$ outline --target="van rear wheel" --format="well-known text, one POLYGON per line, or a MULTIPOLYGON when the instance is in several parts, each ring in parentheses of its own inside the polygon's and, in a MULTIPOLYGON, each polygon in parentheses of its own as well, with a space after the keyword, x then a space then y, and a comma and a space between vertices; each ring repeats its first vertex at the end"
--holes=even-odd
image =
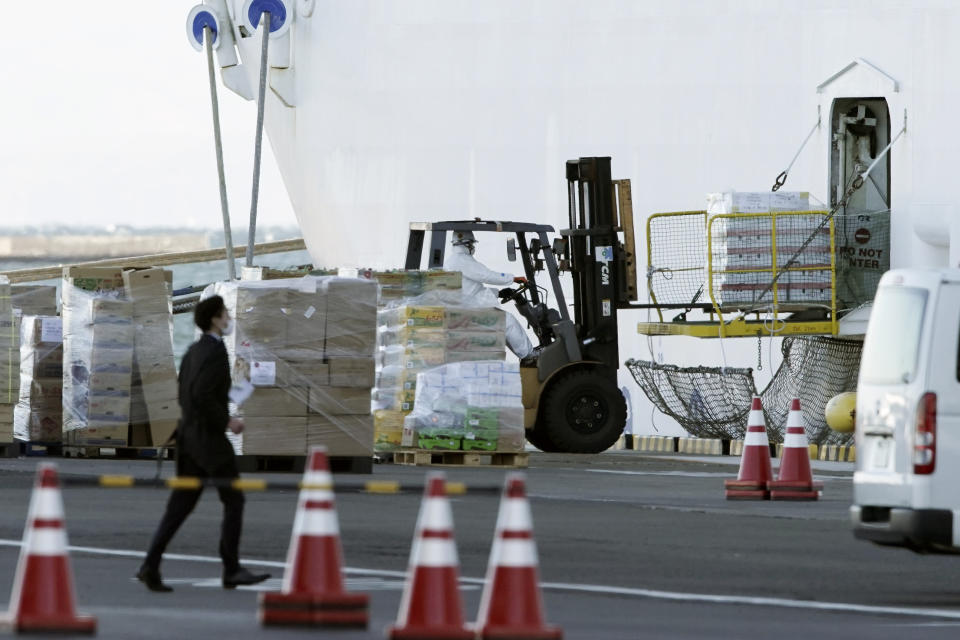
POLYGON ((541 395, 539 424, 545 440, 556 447, 556 451, 571 453, 598 453, 606 450, 615 444, 624 430, 626 419, 626 401, 613 379, 597 369, 580 369, 569 372, 551 383, 548 389, 541 395))

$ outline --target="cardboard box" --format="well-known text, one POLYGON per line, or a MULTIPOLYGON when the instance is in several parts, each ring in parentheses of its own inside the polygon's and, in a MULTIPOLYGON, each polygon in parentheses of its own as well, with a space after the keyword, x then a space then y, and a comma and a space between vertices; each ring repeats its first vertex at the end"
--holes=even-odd
POLYGON ((502 351, 506 348, 504 332, 458 331, 453 330, 447 332, 446 350, 451 351, 463 352, 484 351, 502 351))
POLYGON ((71 445, 92 446, 127 446, 129 428, 127 422, 109 421, 96 422, 92 421, 86 427, 78 429, 72 429, 64 433, 64 442, 71 445))
POLYGON ((311 293, 292 290, 286 292, 287 300, 286 305, 283 310, 286 324, 286 348, 297 347, 305 344, 313 351, 318 345, 321 351, 325 339, 327 304, 327 297, 321 292, 311 293))
POLYGON ((306 444, 308 448, 317 445, 326 445, 329 456, 370 456, 373 452, 373 415, 364 416, 334 416, 332 419, 318 416, 312 416, 307 419, 306 430, 306 444))
POLYGON ((112 322, 123 323, 132 321, 133 313, 133 306, 131 301, 111 298, 95 298, 90 301, 90 320, 94 323, 105 323, 112 322))
POLYGON ((90 329, 92 343, 96 349, 97 347, 108 348, 122 348, 134 345, 134 325, 130 322, 108 322, 92 324, 90 329))
POLYGON ((132 381, 130 373, 112 373, 92 372, 86 384, 87 387, 91 393, 102 392, 118 392, 128 395, 131 388, 132 381))
POLYGON ((91 356, 91 370, 95 372, 101 372, 128 373, 132 371, 133 357, 134 349, 130 347, 118 348, 105 348, 93 349, 91 356))
POLYGON ((310 389, 309 404, 309 412, 327 416, 360 415, 370 414, 371 408, 371 391, 369 387, 363 388, 352 388, 324 387, 310 389))
POLYGON ((147 268, 149 269, 130 270, 124 271, 122 276, 127 297, 133 301, 134 311, 135 316, 170 313, 170 289, 168 283, 168 273, 172 279, 172 273, 160 268, 147 268))
POLYGON ((376 362, 373 358, 334 358, 329 359, 329 386, 335 387, 372 388, 375 383, 376 362))
POLYGON ((307 415, 307 408, 308 390, 303 387, 289 387, 284 389, 274 388, 257 388, 250 397, 241 407, 244 417, 298 417, 307 415))
POLYGON ((155 447, 160 447, 167 443, 171 436, 177 428, 179 423, 179 419, 170 419, 164 420, 159 419, 150 421, 150 429, 151 445, 155 447))
POLYGON ((295 361, 284 361, 278 362, 277 377, 279 386, 316 387, 324 387, 329 385, 330 377, 330 364, 316 360, 301 362, 295 361))
POLYGON ((504 332, 506 327, 505 312, 497 308, 447 307, 446 312, 446 329, 451 330, 474 331, 489 331, 504 332))
POLYGON ((87 415, 91 420, 104 418, 129 421, 131 401, 129 396, 95 395, 91 394, 88 398, 88 408, 87 415))
POLYGON ((307 450, 307 440, 306 431, 307 417, 253 417, 244 419, 245 426, 243 434, 243 454, 271 455, 304 455, 307 450))
POLYGON ((72 286, 82 290, 92 292, 123 291, 123 273, 120 267, 74 267, 63 268, 63 276, 72 286))
POLYGON ((334 278, 325 283, 327 296, 326 351, 328 357, 356 357, 373 356, 376 349, 378 287, 375 281, 362 279, 334 278))
POLYGON ((378 410, 374 412, 374 449, 378 451, 391 451, 401 446, 402 435, 404 423, 404 419, 408 413, 403 411, 378 410))
POLYGON ((55 316, 57 312, 57 288, 53 285, 11 285, 10 291, 12 306, 21 310, 24 315, 40 315, 55 316))

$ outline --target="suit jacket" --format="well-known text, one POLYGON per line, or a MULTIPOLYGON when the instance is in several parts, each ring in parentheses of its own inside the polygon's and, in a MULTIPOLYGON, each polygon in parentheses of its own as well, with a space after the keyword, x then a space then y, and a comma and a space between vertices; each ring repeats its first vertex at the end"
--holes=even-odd
POLYGON ((189 348, 182 361, 179 377, 179 399, 182 415, 177 438, 178 450, 190 457, 209 475, 236 475, 234 449, 225 434, 229 420, 228 397, 231 381, 227 352, 222 340, 206 333, 189 348))

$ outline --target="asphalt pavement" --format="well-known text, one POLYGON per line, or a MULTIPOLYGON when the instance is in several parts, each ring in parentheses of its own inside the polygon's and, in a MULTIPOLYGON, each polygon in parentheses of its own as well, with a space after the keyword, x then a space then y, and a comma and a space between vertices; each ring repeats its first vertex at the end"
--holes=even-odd
MULTIPOLYGON (((728 502, 723 497, 722 481, 736 472, 731 459, 689 458, 610 451, 599 456, 533 455, 527 473, 548 618, 572 639, 699 638, 953 638, 960 629, 960 586, 952 576, 959 560, 946 556, 923 556, 853 540, 847 518, 851 494, 851 466, 843 463, 818 464, 815 472, 824 485, 823 499, 810 503, 728 502)), ((162 571, 175 588, 173 594, 153 594, 131 579, 168 496, 166 490, 68 487, 63 491, 80 609, 98 615, 101 638, 307 638, 316 631, 262 629, 256 622, 256 589, 278 589, 296 504, 295 492, 248 493, 242 552, 248 567, 274 572, 274 579, 254 589, 221 590, 216 552, 221 507, 214 491, 208 491, 169 549, 162 571)), ((383 638, 383 630, 396 616, 420 495, 412 491, 388 496, 348 492, 336 496, 350 588, 372 594, 370 630, 321 633, 328 638, 383 638)), ((469 494, 452 499, 466 616, 475 617, 499 500, 492 494, 470 494, 469 488, 501 485, 504 470, 445 468, 449 479, 466 483, 469 494)), ((8 599, 33 479, 35 459, 0 460, 0 604, 8 599)), ((127 473, 150 478, 157 469, 153 462, 58 459, 64 476, 127 473)), ((411 484, 423 483, 424 468, 378 465, 372 478, 411 484)), ((360 485, 369 476, 337 475, 339 486, 360 485)), ((296 480, 295 476, 269 474, 268 478, 296 480)))

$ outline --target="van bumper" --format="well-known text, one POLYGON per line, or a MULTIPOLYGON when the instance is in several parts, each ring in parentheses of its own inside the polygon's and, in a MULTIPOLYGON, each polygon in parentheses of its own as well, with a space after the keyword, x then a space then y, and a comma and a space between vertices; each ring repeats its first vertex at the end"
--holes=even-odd
POLYGON ((934 509, 917 509, 855 505, 850 507, 850 516, 856 538, 886 545, 901 546, 917 550, 942 550, 953 549, 953 515, 950 510, 934 509))

